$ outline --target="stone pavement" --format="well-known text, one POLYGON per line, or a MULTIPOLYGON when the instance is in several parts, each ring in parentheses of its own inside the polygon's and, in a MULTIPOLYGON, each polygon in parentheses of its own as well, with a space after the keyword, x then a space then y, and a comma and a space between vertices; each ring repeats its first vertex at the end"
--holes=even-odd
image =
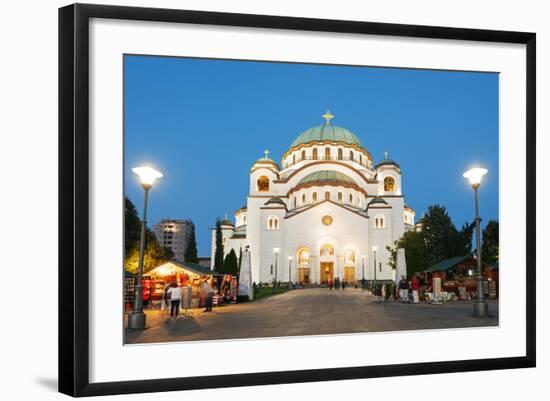
POLYGON ((498 326, 498 301, 489 300, 491 318, 481 319, 471 317, 473 301, 448 302, 441 305, 433 305, 423 302, 419 304, 402 304, 396 301, 378 302, 377 298, 357 289, 329 290, 325 288, 312 289, 298 289, 250 303, 232 304, 213 309, 211 313, 203 313, 194 310, 193 316, 180 317, 174 320, 159 311, 147 311, 148 329, 141 331, 126 330, 126 343, 146 343, 203 340, 272 337, 302 335, 432 329, 494 326, 498 326))

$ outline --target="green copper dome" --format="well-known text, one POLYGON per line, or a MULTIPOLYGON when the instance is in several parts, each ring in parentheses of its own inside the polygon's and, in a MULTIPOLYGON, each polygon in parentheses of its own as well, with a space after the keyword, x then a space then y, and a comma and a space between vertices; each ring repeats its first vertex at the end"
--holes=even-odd
POLYGON ((353 144, 358 146, 364 148, 361 142, 355 134, 345 128, 330 124, 325 124, 319 126, 313 127, 307 130, 298 136, 291 145, 291 148, 303 144, 311 142, 321 142, 325 141, 342 142, 349 144, 353 144))
POLYGON ((336 171, 332 171, 325 170, 312 173, 303 178, 297 185, 308 184, 315 184, 336 183, 340 183, 351 184, 356 185, 355 181, 346 175, 336 171))

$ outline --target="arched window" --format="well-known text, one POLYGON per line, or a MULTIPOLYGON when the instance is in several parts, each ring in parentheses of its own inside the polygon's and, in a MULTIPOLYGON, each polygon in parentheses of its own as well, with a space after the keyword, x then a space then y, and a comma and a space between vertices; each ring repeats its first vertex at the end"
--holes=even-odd
POLYGON ((341 203, 343 202, 343 196, 342 192, 338 192, 338 202, 341 203))
POLYGON ((334 249, 331 244, 326 244, 322 246, 320 250, 320 256, 333 256, 334 254, 334 249))
POLYGON ((325 200, 330 200, 330 193, 331 192, 327 191, 325 193, 325 200))
POLYGON ((310 263, 310 253, 309 249, 306 248, 302 248, 298 250, 298 258, 297 256, 298 264, 301 265, 306 265, 310 263))
POLYGON ((359 164, 362 164, 362 156, 363 155, 359 154, 359 164))
POLYGON ((375 228, 380 229, 385 228, 385 219, 383 215, 378 215, 376 216, 375 217, 375 228))
POLYGON ((301 155, 301 160, 305 160, 306 158, 306 154, 305 150, 302 150, 301 155))
POLYGON ((318 153, 317 148, 315 148, 313 149, 312 158, 313 160, 317 160, 318 158, 318 153))
POLYGON ((338 160, 343 160, 343 151, 340 147, 338 150, 338 160))
POLYGON ((272 216, 269 216, 267 222, 267 229, 270 230, 278 230, 279 228, 279 220, 277 216, 272 216))
POLYGON ((293 199, 293 208, 296 208, 297 204, 296 206, 297 201, 296 200, 296 196, 294 196, 293 199))
POLYGON ((328 147, 326 148, 325 149, 325 160, 330 160, 331 156, 331 151, 329 147, 328 147))
POLYGON ((395 180, 393 177, 389 176, 384 179, 384 191, 387 192, 393 192, 395 189, 395 180))
POLYGON ((354 159, 354 155, 353 151, 350 151, 349 156, 350 160, 353 161, 354 159))
POLYGON ((317 192, 313 192, 312 197, 312 203, 316 203, 317 201, 317 192))
POLYGON ((304 205, 306 204, 306 195, 307 194, 303 193, 301 199, 301 204, 304 205))
POLYGON ((260 192, 268 192, 269 190, 269 178, 266 176, 260 176, 257 181, 257 190, 260 192))
POLYGON ((296 162, 296 156, 297 155, 293 154, 292 159, 292 163, 295 164, 296 162))
POLYGON ((349 197, 349 204, 352 205, 353 203, 353 196, 350 192, 349 197))
POLYGON ((244 216, 243 219, 243 223, 246 224, 246 216, 244 216))
POLYGON ((354 251, 350 249, 345 252, 345 264, 355 264, 355 255, 354 251))

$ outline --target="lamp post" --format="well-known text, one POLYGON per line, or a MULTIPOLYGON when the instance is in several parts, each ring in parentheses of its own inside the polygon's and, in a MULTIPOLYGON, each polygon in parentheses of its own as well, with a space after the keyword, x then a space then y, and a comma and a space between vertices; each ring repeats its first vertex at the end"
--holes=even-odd
POLYGON ((276 292, 275 291, 277 284, 277 279, 278 261, 278 254, 280 250, 278 247, 273 248, 273 249, 275 256, 275 274, 273 288, 272 287, 272 292, 276 292))
POLYGON ((361 282, 363 291, 365 288, 365 268, 365 261, 366 255, 364 254, 361 255, 362 263, 362 277, 361 282))
POLYGON ((142 282, 143 264, 145 244, 146 222, 146 218, 148 197, 148 193, 156 179, 164 176, 159 172, 150 167, 137 167, 132 169, 133 172, 139 176, 140 182, 144 190, 144 196, 143 217, 141 223, 140 252, 139 256, 137 282, 134 303, 132 311, 128 318, 128 328, 133 329, 144 329, 146 325, 146 316, 143 310, 143 289, 142 282))
POLYGON ((375 295, 376 291, 377 280, 376 277, 376 254, 378 247, 379 246, 374 246, 372 247, 374 259, 374 274, 373 291, 373 295, 375 295))
POLYGON ((489 314, 487 301, 485 300, 483 288, 483 277, 481 261, 480 222, 478 204, 478 190, 480 186, 482 178, 489 170, 482 168, 472 168, 463 174, 463 177, 468 179, 474 191, 475 203, 475 212, 476 234, 477 273, 476 277, 477 281, 477 294, 476 301, 474 304, 474 317, 487 317, 489 314))
POLYGON ((291 289, 291 271, 293 256, 288 256, 289 266, 289 271, 288 288, 291 289))

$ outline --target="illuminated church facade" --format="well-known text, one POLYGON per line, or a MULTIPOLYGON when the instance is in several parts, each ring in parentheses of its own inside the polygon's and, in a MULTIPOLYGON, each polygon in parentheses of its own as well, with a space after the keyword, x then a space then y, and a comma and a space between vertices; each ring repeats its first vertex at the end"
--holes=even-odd
MULTIPOLYGON (((299 135, 282 156, 280 164, 270 158, 268 152, 253 164, 249 172, 250 182, 246 205, 234 213, 234 221, 225 218, 221 223, 224 255, 234 248, 237 255, 248 246, 251 258, 252 281, 266 283, 276 281, 308 284, 323 284, 338 278, 352 284, 362 280, 393 280, 395 272, 388 264, 389 253, 386 247, 391 246, 408 230, 414 229, 415 211, 406 205, 402 190, 402 176, 399 164, 389 159, 387 153, 382 161, 375 164, 373 157, 354 133, 331 122, 334 116, 327 111, 323 116, 325 124, 311 128, 299 135)), ((212 257, 215 252, 215 229, 212 233, 212 257)))

